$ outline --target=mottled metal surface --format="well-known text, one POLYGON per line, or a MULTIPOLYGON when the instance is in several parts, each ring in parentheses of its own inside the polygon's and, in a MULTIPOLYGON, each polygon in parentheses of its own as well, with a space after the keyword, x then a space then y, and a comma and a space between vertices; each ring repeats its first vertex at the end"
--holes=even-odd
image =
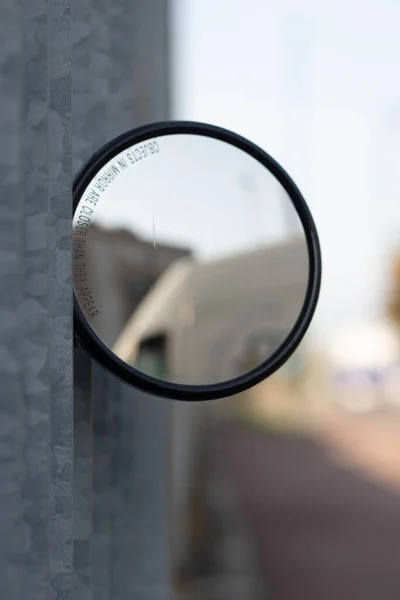
MULTIPOLYGON (((74 600, 91 600, 93 596, 93 569, 92 565, 93 515, 92 485, 93 451, 91 380, 91 361, 84 350, 74 350, 74 529, 73 534, 74 562, 74 600)), ((81 0, 73 4, 72 19, 72 125, 73 174, 74 176, 93 152, 92 131, 92 86, 91 69, 92 5, 91 0, 81 0)))
POLYGON ((95 149, 114 135, 141 122, 166 118, 165 38, 165 2, 77 1, 73 7, 73 87, 71 120, 70 0, 3 0, 1 7, 0 32, 0 189, 0 280, 0 569, 1 597, 10 600, 149 599, 168 597, 165 525, 165 452, 167 403, 140 398, 107 375, 81 351, 75 353, 75 414, 73 419, 72 369, 71 226, 71 170, 76 171, 95 149), (74 519, 74 557, 72 551, 72 526, 74 519), (75 466, 73 471, 73 440, 75 444, 75 466), (71 128, 73 135, 73 158, 71 154, 71 128), (150 53, 142 46, 144 38, 150 53))
POLYGON ((22 447, 26 429, 21 423, 24 410, 23 385, 24 368, 22 364, 22 329, 19 313, 23 300, 23 284, 21 274, 22 251, 21 236, 21 222, 23 217, 20 169, 21 119, 22 72, 20 10, 13 0, 8 0, 2 8, 3 17, 0 21, 0 94, 2 106, 0 113, 1 142, 0 149, 0 174, 1 180, 0 225, 1 229, 0 242, 0 400, 0 464, 2 479, 0 490, 0 575, 3 595, 11 600, 19 598, 21 593, 21 576, 24 564, 24 557, 29 545, 30 529, 23 521, 23 498, 20 490, 24 471, 22 447))
MULTIPOLYGON (((50 329, 49 339, 51 398, 50 414, 51 424, 51 486, 50 551, 49 555, 51 590, 49 597, 55 600, 72 600, 72 534, 73 512, 73 416, 72 379, 72 341, 71 242, 71 181, 72 175, 71 152, 71 66, 70 45, 71 11, 70 0, 49 0, 47 4, 48 30, 49 107, 48 122, 49 158, 49 195, 48 242, 47 253, 50 263, 50 287, 49 291, 50 329)), ((32 598, 30 591, 27 597, 32 598)))
POLYGON ((93 363, 92 378, 92 422, 93 444, 93 477, 92 481, 93 491, 93 503, 92 507, 93 515, 92 546, 93 598, 100 600, 109 600, 113 598, 111 591, 111 542, 113 535, 111 520, 111 463, 110 440, 112 426, 111 419, 111 405, 112 391, 109 387, 115 387, 118 394, 119 383, 113 379, 99 366, 93 363))
POLYGON ((93 443, 90 378, 91 370, 91 362, 85 350, 74 350, 74 517, 73 542, 74 552, 73 556, 74 576, 74 600, 84 600, 92 598, 92 543, 93 521, 92 484, 93 454, 93 443))
POLYGON ((12 600, 19 598, 67 600, 72 598, 72 339, 70 264, 71 161, 70 142, 70 67, 69 63, 70 7, 68 0, 25 0, 21 2, 4 0, 0 23, 0 173, 1 177, 0 234, 0 464, 1 474, 0 497, 0 576, 2 597, 12 600))
POLYGON ((169 402, 138 393, 133 396, 131 390, 122 385, 119 396, 114 393, 112 407, 111 455, 112 477, 111 516, 112 598, 118 600, 129 598, 144 600, 163 600, 169 598, 167 516, 167 471, 166 438, 167 430, 166 407, 169 402))

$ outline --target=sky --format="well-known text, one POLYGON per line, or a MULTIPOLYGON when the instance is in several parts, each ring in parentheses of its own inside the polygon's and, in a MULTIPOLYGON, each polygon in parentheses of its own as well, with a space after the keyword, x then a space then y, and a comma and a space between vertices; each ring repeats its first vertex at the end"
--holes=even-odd
MULTIPOLYGON (((125 150, 108 162, 95 176, 83 194, 74 217, 74 223, 79 226, 74 236, 77 241, 82 241, 80 226, 88 222, 107 228, 121 227, 132 231, 153 244, 154 248, 163 243, 190 248, 199 260, 213 260, 286 241, 295 235, 304 237, 301 223, 288 195, 272 174, 253 157, 232 145, 209 137, 185 134, 157 137, 157 151, 140 153, 141 143, 125 150), (135 154, 141 158, 134 160, 135 154)), ((155 147, 155 142, 151 142, 145 147, 155 147)))
POLYGON ((399 64, 400 60, 400 0, 249 0, 174 0, 172 15, 173 83, 174 118, 209 122, 234 130, 261 146, 282 164, 300 187, 312 211, 320 234, 324 269, 321 296, 313 328, 324 340, 345 324, 375 320, 382 313, 392 251, 400 241, 400 92, 399 64))

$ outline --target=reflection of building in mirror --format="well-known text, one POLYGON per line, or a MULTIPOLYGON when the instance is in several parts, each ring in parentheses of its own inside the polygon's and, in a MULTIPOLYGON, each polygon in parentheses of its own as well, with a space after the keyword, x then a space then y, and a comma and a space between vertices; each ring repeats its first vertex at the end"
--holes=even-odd
POLYGON ((309 275, 308 250, 304 237, 289 242, 207 263, 198 263, 191 258, 183 258, 168 268, 134 313, 113 349, 121 359, 155 377, 162 371, 167 380, 190 385, 212 384, 236 377, 266 360, 281 346, 295 325, 304 304, 309 275))
POLYGON ((107 346, 111 347, 126 324, 132 313, 163 272, 180 257, 190 255, 190 250, 171 246, 158 244, 156 249, 151 241, 147 241, 128 231, 121 229, 104 229, 97 226, 91 225, 85 249, 85 268, 90 287, 91 296, 96 299, 96 303, 102 308, 92 324, 97 334, 107 346))

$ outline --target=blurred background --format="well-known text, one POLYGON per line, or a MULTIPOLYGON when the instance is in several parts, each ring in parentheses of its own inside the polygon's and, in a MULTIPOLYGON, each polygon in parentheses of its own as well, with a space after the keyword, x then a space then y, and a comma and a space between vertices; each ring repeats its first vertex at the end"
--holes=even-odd
POLYGON ((172 445, 174 456, 171 469, 171 553, 177 599, 269 598, 273 600, 368 599, 394 599, 400 597, 400 234, 400 83, 398 79, 400 4, 397 0, 322 0, 318 1, 272 0, 174 0, 171 5, 170 38, 172 57, 172 117, 203 121, 230 128, 260 145, 286 168, 305 196, 319 229, 323 256, 323 283, 317 314, 304 342, 289 363, 271 379, 241 396, 204 406, 174 405, 172 445))

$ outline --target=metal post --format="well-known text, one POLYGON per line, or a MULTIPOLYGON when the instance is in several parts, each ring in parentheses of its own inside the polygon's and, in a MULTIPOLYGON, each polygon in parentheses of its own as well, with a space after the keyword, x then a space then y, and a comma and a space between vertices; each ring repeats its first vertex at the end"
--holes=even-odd
POLYGON ((8 600, 115 600, 168 598, 165 446, 167 442, 168 403, 139 395, 112 379, 81 350, 74 352, 75 382, 72 368, 73 346, 71 271, 71 177, 96 148, 118 133, 147 121, 167 118, 167 0, 81 0, 74 2, 72 20, 72 72, 71 67, 71 0, 3 0, 0 21, 0 173, 1 177, 0 234, 0 570, 1 596, 8 600))
POLYGON ((72 334, 70 268, 71 242, 70 57, 69 51, 70 5, 69 0, 22 0, 3 0, 0 23, 0 129, 1 135, 0 154, 1 192, 0 215, 0 357, 0 569, 1 595, 8 600, 72 599, 72 334))

